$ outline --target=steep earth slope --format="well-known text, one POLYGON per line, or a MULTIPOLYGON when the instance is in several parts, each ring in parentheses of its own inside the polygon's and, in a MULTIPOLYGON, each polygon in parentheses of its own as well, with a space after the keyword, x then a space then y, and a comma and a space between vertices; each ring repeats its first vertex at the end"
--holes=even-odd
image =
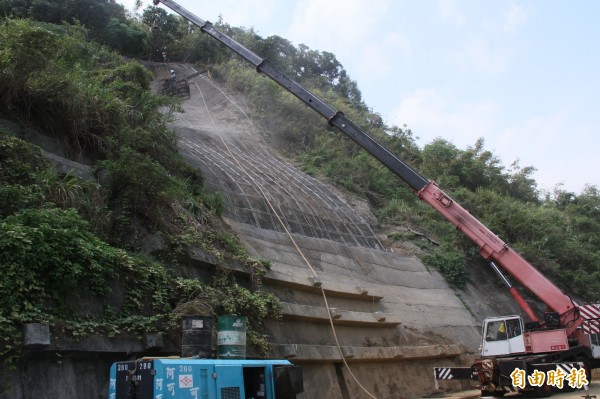
MULTIPOLYGON (((283 301, 284 318, 269 325, 274 354, 304 365, 305 398, 334 398, 363 397, 349 394, 358 390, 341 360, 329 322, 328 312, 333 316, 335 328, 344 356, 359 379, 372 393, 382 398, 415 397, 433 391, 431 366, 458 363, 476 351, 479 344, 478 326, 482 317, 490 311, 505 311, 504 299, 486 298, 478 284, 471 284, 460 299, 435 270, 429 270, 416 258, 388 251, 378 239, 370 222, 373 218, 357 209, 335 189, 303 173, 280 157, 270 143, 269 133, 261 131, 244 111, 242 103, 205 75, 191 79, 191 97, 184 102, 184 113, 177 117, 174 126, 181 138, 181 150, 188 160, 202 170, 208 186, 222 193, 226 201, 226 218, 253 254, 274 261, 264 280, 268 288, 283 301), (325 306, 320 286, 326 291, 329 309, 325 306)), ((159 64, 152 66, 158 82, 167 76, 168 66, 159 64)), ((194 71, 185 65, 172 66, 181 77, 194 71)))

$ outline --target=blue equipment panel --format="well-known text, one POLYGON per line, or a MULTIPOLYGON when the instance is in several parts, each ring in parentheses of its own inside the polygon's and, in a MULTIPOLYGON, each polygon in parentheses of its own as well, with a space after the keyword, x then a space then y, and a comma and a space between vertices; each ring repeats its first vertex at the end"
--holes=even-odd
POLYGON ((113 363, 110 373, 109 399, 243 399, 247 397, 246 393, 257 399, 275 399, 275 387, 273 381, 273 367, 281 367, 292 366, 288 360, 229 360, 207 359, 177 358, 143 358, 135 361, 113 363))
POLYGON ((243 380, 243 372, 241 364, 231 364, 229 365, 215 365, 215 371, 217 375, 216 384, 217 395, 216 396, 217 399, 233 399, 246 398, 245 394, 243 380), (240 385, 240 375, 242 380, 240 385))

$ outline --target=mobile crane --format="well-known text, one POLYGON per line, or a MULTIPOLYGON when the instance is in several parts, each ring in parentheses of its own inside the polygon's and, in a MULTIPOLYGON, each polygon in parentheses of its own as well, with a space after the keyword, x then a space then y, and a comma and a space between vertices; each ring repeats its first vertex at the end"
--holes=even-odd
MULTIPOLYGON (((476 244, 481 255, 499 276, 530 322, 526 322, 518 315, 491 317, 484 320, 482 330, 481 358, 470 367, 461 369, 455 368, 445 375, 465 375, 477 379, 483 394, 503 395, 510 384, 510 373, 518 368, 528 374, 538 370, 544 371, 563 365, 567 367, 582 367, 588 380, 592 380, 590 369, 600 367, 600 305, 578 305, 532 265, 437 186, 434 181, 428 180, 380 144, 341 112, 334 109, 310 92, 275 68, 268 60, 260 57, 233 39, 218 31, 210 22, 202 20, 172 0, 154 0, 154 5, 163 4, 239 55, 255 67, 258 72, 266 75, 326 119, 330 125, 336 127, 408 184, 420 199, 431 206, 476 244), (526 288, 548 307, 541 319, 504 275, 508 274, 526 288)), ((528 383, 519 390, 533 390, 544 395, 551 394, 552 386, 547 383, 539 387, 528 383)), ((440 372, 435 372, 436 379, 445 379, 440 372)))

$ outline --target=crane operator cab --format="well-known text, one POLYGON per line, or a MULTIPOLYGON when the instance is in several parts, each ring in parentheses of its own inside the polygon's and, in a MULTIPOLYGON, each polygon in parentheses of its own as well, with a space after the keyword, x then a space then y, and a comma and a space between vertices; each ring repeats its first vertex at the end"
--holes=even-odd
POLYGON ((484 320, 483 325, 483 337, 481 351, 481 356, 497 356, 521 353, 525 353, 525 347, 523 321, 520 316, 514 315, 512 316, 492 317, 484 320))

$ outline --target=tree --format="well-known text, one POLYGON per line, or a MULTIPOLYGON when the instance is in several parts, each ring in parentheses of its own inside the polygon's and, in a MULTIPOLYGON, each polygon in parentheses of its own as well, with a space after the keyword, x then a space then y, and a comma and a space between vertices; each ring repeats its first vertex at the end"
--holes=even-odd
POLYGON ((181 18, 178 31, 181 36, 171 47, 171 50, 168 55, 170 59, 176 59, 183 62, 194 63, 199 62, 205 65, 213 65, 220 64, 231 58, 232 54, 225 47, 216 45, 213 38, 203 33, 196 27, 185 20, 181 18))
POLYGON ((362 95, 358 87, 357 82, 351 79, 348 75, 346 70, 342 68, 337 79, 335 87, 336 91, 341 95, 349 100, 353 105, 358 107, 362 105, 362 95))
POLYGON ((137 22, 130 20, 124 22, 112 17, 106 27, 106 38, 107 44, 121 53, 121 54, 129 56, 140 56, 147 53, 148 49, 148 37, 142 26, 140 26, 137 22))
POLYGON ((122 5, 106 0, 0 0, 0 15, 12 18, 23 18, 60 25, 65 22, 71 24, 80 24, 86 27, 93 37, 102 42, 107 42, 107 26, 112 19, 116 19, 122 23, 126 23, 125 9, 122 5))
POLYGON ((65 20, 71 23, 78 21, 89 29, 97 40, 101 41, 105 41, 106 37, 106 29, 111 19, 116 19, 122 22, 126 22, 125 10, 122 5, 103 0, 67 0, 67 4, 68 14, 65 20))
POLYGON ((289 75, 294 75, 294 60, 296 59, 298 51, 294 45, 288 40, 277 35, 273 35, 259 41, 256 45, 256 53, 272 62, 276 67, 280 69, 285 73, 289 75))
POLYGON ((421 170, 424 175, 434 180, 446 189, 458 187, 460 180, 456 170, 460 151, 455 145, 444 139, 438 138, 424 147, 422 152, 423 162, 421 170))
POLYGON ((322 89, 329 85, 333 85, 338 81, 342 66, 332 53, 313 50, 303 44, 299 44, 296 63, 296 74, 301 78, 310 79, 322 89))
POLYGON ((389 136, 387 147, 391 150, 390 151, 398 156, 409 164, 414 166, 421 165, 422 160, 421 157, 421 152, 415 141, 412 130, 407 128, 406 123, 403 128, 396 126, 387 127, 386 135, 389 136))
POLYGON ((52 1, 48 0, 0 0, 0 15, 12 18, 29 18, 40 21, 58 24, 67 19, 68 9, 68 0, 56 0, 52 1))
POLYGON ((176 40, 182 37, 179 27, 179 18, 173 15, 168 14, 164 9, 152 6, 145 9, 142 16, 142 22, 149 27, 150 31, 148 42, 149 42, 149 47, 148 60, 162 60, 162 52, 165 51, 169 54, 174 47, 176 40))
POLYGON ((510 173, 508 179, 509 185, 507 194, 524 201, 529 202, 539 203, 539 192, 537 188, 537 183, 532 176, 537 169, 531 166, 521 167, 518 160, 511 164, 510 173))
POLYGON ((30 17, 30 10, 31 0, 0 0, 0 16, 6 18, 26 18, 30 17))

